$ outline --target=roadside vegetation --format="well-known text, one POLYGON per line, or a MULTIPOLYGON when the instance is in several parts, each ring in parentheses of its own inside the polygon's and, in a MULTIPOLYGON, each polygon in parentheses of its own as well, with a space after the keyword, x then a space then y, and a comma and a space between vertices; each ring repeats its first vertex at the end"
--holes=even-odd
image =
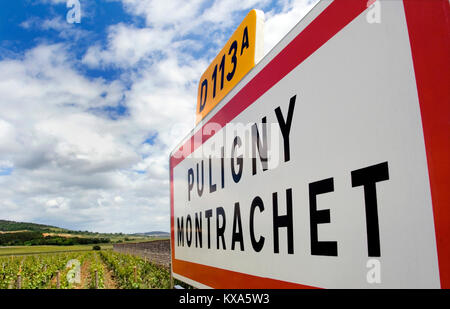
POLYGON ((86 231, 73 231, 48 225, 0 220, 0 289, 143 289, 170 288, 170 272, 166 269, 139 257, 118 253, 112 251, 114 243, 138 242, 167 239, 167 236, 160 238, 161 232, 153 232, 138 234, 125 234, 119 233, 105 234, 86 231))
POLYGON ((127 289, 159 289, 170 288, 170 272, 166 269, 139 257, 108 251, 91 251, 64 253, 43 254, 24 256, 16 256, 0 257, 0 289, 127 289))

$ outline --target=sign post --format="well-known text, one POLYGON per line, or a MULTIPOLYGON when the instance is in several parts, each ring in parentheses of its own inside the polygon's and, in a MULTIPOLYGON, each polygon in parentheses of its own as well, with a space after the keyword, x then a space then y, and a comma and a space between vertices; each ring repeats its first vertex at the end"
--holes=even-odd
POLYGON ((448 0, 419 1, 413 0, 391 1, 336 0, 319 2, 307 16, 266 56, 235 85, 224 98, 176 148, 170 157, 172 264, 174 277, 201 288, 450 288, 450 220, 448 183, 450 150, 448 124, 450 95, 447 88, 450 83, 448 0), (374 4, 382 16, 373 18, 374 4))

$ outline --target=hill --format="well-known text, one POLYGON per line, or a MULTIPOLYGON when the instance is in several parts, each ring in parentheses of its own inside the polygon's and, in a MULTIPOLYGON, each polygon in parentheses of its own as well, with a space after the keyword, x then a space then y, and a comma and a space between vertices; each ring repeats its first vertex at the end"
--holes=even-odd
POLYGON ((95 232, 83 231, 77 231, 59 227, 48 225, 40 224, 25 222, 19 222, 4 220, 0 220, 0 234, 4 233, 17 232, 23 232, 27 231, 38 232, 45 234, 44 236, 50 236, 55 235, 65 237, 69 237, 73 235, 82 236, 98 237, 118 235, 124 235, 121 233, 114 234, 108 233, 103 234, 95 232))
POLYGON ((134 236, 144 236, 161 237, 170 237, 170 233, 161 231, 150 231, 152 232, 139 233, 131 234, 134 236))
POLYGON ((6 232, 19 231, 24 231, 47 232, 62 232, 67 230, 60 228, 54 226, 38 224, 25 222, 19 222, 4 220, 0 220, 0 231, 6 232))
POLYGON ((0 246, 35 245, 61 245, 65 246, 70 245, 86 244, 109 243, 116 243, 142 241, 152 240, 156 237, 170 237, 169 233, 159 231, 155 231, 144 233, 129 234, 117 233, 101 233, 85 231, 76 231, 49 225, 40 224, 25 222, 20 222, 4 220, 0 220, 0 246))
POLYGON ((69 246, 87 244, 109 243, 111 241, 109 237, 98 237, 98 235, 94 235, 94 237, 88 233, 77 232, 53 226, 47 225, 24 222, 19 222, 4 220, 0 220, 0 246, 15 246, 26 245, 30 246, 43 245, 48 245, 69 246))

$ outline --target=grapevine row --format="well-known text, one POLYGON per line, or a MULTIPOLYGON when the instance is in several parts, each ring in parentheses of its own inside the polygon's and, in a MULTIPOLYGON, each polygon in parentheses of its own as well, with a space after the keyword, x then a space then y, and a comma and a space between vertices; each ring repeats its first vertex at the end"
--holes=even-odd
POLYGON ((113 270, 115 277, 120 285, 121 288, 128 289, 140 289, 163 288, 170 288, 170 275, 167 270, 150 263, 139 257, 119 253, 110 251, 102 251, 101 256, 107 265, 113 270))
POLYGON ((80 253, 62 253, 58 254, 48 254, 24 256, 13 256, 0 258, 0 289, 6 289, 15 288, 20 277, 20 288, 29 289, 56 288, 56 276, 59 271, 60 284, 60 288, 71 288, 71 283, 67 281, 67 274, 76 266, 75 264, 70 268, 66 268, 67 263, 71 260, 83 261, 86 254, 80 253))

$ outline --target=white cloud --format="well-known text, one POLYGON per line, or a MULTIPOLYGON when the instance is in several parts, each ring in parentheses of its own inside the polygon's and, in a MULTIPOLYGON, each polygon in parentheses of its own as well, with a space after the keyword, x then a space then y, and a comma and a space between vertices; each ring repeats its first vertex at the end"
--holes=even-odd
MULTIPOLYGON (((69 1, 67 0, 35 0, 37 3, 48 4, 56 5, 61 4, 65 4, 69 1)), ((82 1, 84 0, 80 0, 82 1)))
MULTIPOLYGON (((0 153, 4 153, 8 152, 13 151, 17 148, 16 138, 16 134, 14 126, 10 123, 0 118, 0 153)), ((1 164, 0 162, 0 166, 4 166, 7 164, 1 164)))
POLYGON ((266 0, 251 0, 231 1, 227 1, 215 0, 212 6, 205 10, 200 17, 200 23, 208 22, 215 23, 219 24, 221 27, 226 26, 230 26, 236 22, 232 16, 237 12, 245 12, 249 11, 254 8, 262 7, 270 2, 266 0))
POLYGON ((149 58, 150 54, 155 51, 165 50, 171 43, 174 32, 170 30, 162 31, 149 28, 138 28, 120 23, 110 27, 108 37, 108 46, 105 48, 95 45, 89 48, 83 59, 84 63, 92 67, 111 65, 118 67, 128 67, 136 65, 139 61, 145 58, 149 58))
POLYGON ((265 14, 266 19, 265 24, 264 42, 265 48, 265 52, 267 53, 296 25, 310 10, 319 0, 296 0, 291 2, 286 2, 282 8, 281 12, 270 11, 265 14))
POLYGON ((36 124, 35 129, 40 135, 47 136, 54 139, 54 147, 52 153, 53 159, 53 163, 60 168, 69 169, 76 169, 78 173, 93 173, 129 167, 139 159, 137 154, 127 145, 120 140, 120 134, 116 131, 115 126, 109 123, 106 120, 84 113, 69 115, 61 115, 60 117, 47 120, 36 124))
POLYGON ((126 10, 132 14, 145 17, 147 26, 154 26, 159 28, 170 27, 177 25, 184 24, 187 22, 193 22, 198 15, 201 7, 207 1, 201 0, 189 0, 191 1, 181 0, 164 1, 156 0, 121 0, 126 10))
POLYGON ((32 17, 24 21, 20 25, 21 27, 28 30, 34 30, 53 31, 57 32, 59 37, 74 42, 76 42, 82 39, 87 39, 91 32, 84 30, 76 24, 69 23, 59 15, 50 19, 45 19, 38 17, 32 17))

